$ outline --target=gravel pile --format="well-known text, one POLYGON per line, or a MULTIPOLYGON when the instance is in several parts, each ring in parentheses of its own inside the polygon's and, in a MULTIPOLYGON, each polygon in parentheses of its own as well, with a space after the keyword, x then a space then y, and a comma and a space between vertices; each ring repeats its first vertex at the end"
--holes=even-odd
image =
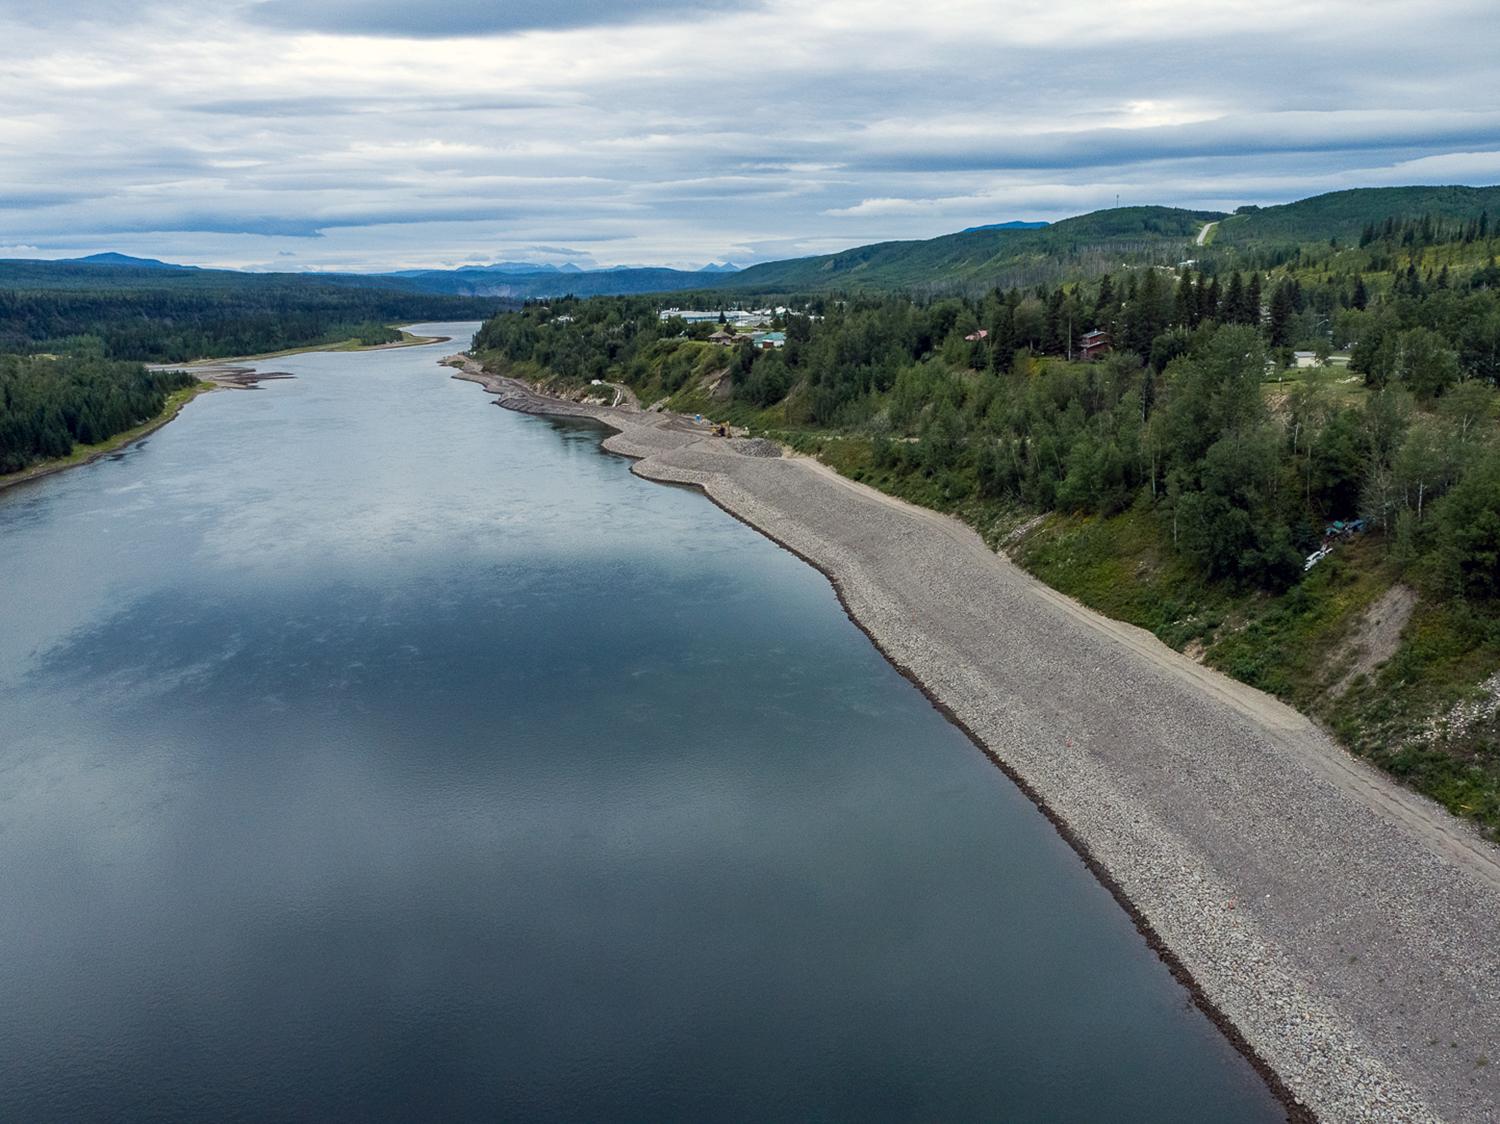
POLYGON ((780 446, 776 443, 764 438, 734 438, 728 442, 730 449, 738 455, 765 458, 776 458, 782 456, 780 446))
MULTIPOLYGON (((1298 713, 1167 649, 1148 634, 1086 611, 991 552, 974 532, 952 520, 881 496, 804 458, 748 456, 667 416, 596 409, 588 412, 619 430, 604 446, 639 460, 632 470, 649 479, 700 485, 715 502, 824 571, 859 627, 1042 806, 1233 1040, 1265 1068, 1293 1114, 1331 1121, 1500 1121, 1500 853, 1447 813, 1351 758, 1298 713)), ((507 406, 547 413, 548 401, 511 388, 507 406)))

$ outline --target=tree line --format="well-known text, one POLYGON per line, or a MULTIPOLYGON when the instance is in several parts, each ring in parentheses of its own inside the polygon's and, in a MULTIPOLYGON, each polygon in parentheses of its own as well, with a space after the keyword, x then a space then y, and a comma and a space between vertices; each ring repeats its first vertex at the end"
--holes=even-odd
POLYGON ((499 301, 348 286, 281 283, 252 278, 234 283, 178 281, 170 287, 143 280, 115 287, 5 287, 5 277, 0 272, 0 352, 83 354, 109 359, 161 362, 252 354, 356 338, 366 343, 391 342, 400 335, 386 325, 403 321, 479 319, 493 313, 499 301))
MULTIPOLYGON (((1500 593, 1500 455, 1495 424, 1500 358, 1500 290, 1492 263, 1461 278, 1410 269, 1393 275, 1217 273, 1145 268, 1087 283, 922 302, 894 296, 817 300, 785 316, 786 347, 767 351, 745 343, 726 351, 732 410, 787 431, 835 431, 869 442, 874 468, 890 482, 942 507, 976 500, 1106 515, 1137 505, 1156 514, 1170 547, 1211 579, 1276 590, 1295 582, 1330 522, 1364 518, 1402 560, 1455 592, 1489 599, 1500 593), (1329 379, 1295 379, 1281 391, 1269 386, 1296 346, 1325 356, 1332 348, 1354 348, 1349 368, 1358 396, 1329 379), (1085 330, 1110 332, 1114 353, 1099 363, 1068 362, 1085 330)), ((607 378, 672 394, 704 363, 703 327, 659 320, 651 301, 599 299, 531 306, 488 322, 475 343, 479 349, 563 378, 607 378)))
POLYGON ((0 355, 0 473, 15 472, 43 459, 68 456, 78 444, 96 444, 154 418, 162 411, 168 394, 193 385, 197 379, 183 372, 150 372, 144 366, 92 357, 65 357, 0 355))

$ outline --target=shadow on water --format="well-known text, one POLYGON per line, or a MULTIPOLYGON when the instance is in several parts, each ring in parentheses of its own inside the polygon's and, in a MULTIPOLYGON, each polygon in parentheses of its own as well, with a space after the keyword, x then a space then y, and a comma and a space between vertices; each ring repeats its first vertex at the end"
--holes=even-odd
POLYGON ((0 749, 0 1115, 7 1119, 764 1118, 1263 1121, 1282 1115, 1261 1082, 1188 1000, 1121 911, 1035 809, 849 623, 823 578, 690 491, 639 482, 621 459, 599 453, 600 426, 509 415, 431 369, 433 355, 416 350, 281 360, 299 376, 252 395, 216 395, 122 460, 0 508, 0 565, 14 582, 0 643, 0 698, 10 734, 0 749))

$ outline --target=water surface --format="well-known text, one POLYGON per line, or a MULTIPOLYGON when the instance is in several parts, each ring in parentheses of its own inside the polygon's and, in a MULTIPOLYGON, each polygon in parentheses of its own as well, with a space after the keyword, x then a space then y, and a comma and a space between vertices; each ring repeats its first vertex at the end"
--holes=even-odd
POLYGON ((1280 1118, 1275 1103, 1039 813, 869 645, 818 574, 689 490, 646 484, 599 448, 599 431, 506 413, 433 363, 453 345, 362 354, 313 354, 275 361, 297 379, 199 398, 174 423, 124 454, 0 495, 0 1117, 7 1120, 918 1119, 1259 1121, 1280 1118))

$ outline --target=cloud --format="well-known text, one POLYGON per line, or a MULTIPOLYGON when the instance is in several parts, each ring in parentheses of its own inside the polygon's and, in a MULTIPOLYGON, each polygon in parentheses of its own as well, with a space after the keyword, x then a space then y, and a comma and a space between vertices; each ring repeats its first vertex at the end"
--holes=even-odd
POLYGON ((364 35, 427 38, 507 34, 526 31, 563 30, 658 20, 691 20, 705 13, 746 8, 746 0, 585 0, 450 0, 438 5, 415 5, 406 0, 261 0, 250 8, 250 19, 266 26, 339 35, 364 35))
POLYGON ((411 114, 434 113, 527 112, 567 103, 559 99, 549 100, 517 96, 500 99, 428 99, 374 95, 362 96, 313 95, 309 96, 269 96, 205 101, 184 107, 192 112, 232 117, 289 118, 331 117, 394 112, 411 114))
POLYGON ((997 134, 976 128, 963 135, 935 133, 929 122, 906 121, 865 145, 868 154, 853 158, 849 166, 870 171, 940 171, 1104 167, 1132 162, 1203 157, 1242 157, 1307 153, 1410 152, 1500 143, 1500 113, 1465 111, 1382 111, 1348 110, 1316 113, 1302 111, 1219 117, 1179 125, 1038 132, 1029 134, 997 134))
POLYGON ((76 189, 27 188, 17 187, 0 191, 0 211, 25 211, 83 202, 101 197, 102 193, 98 190, 76 189))
POLYGON ((308 268, 375 269, 547 254, 604 262, 749 262, 1018 218, 1057 218, 1121 201, 1202 207, 1278 201, 1358 185, 1500 179, 1500 65, 1481 27, 1494 0, 1322 0, 1130 1, 1127 19, 1107 0, 861 0, 811 5, 802 0, 593 2, 275 0, 212 6, 180 0, 0 0, 0 38, 16 47, 0 78, 0 241, 77 254, 110 249, 201 264, 274 264, 293 251, 308 268))

